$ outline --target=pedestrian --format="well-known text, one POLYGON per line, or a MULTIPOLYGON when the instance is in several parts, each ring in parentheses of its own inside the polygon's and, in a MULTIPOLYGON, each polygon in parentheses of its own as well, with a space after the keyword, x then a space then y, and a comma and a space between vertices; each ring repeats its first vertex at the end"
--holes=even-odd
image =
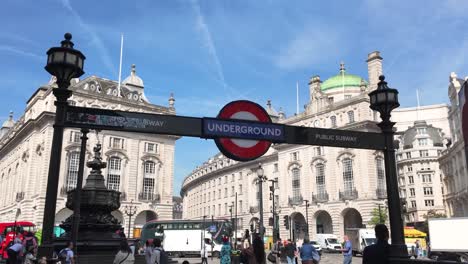
POLYGON ((34 251, 34 247, 29 247, 26 253, 24 260, 24 264, 32 264, 36 263, 36 259, 34 251))
POLYGON ((418 258, 420 254, 420 250, 421 248, 419 240, 416 240, 415 243, 415 259, 417 259, 418 258))
POLYGON ((201 264, 208 264, 207 260, 208 256, 208 252, 206 242, 206 241, 205 239, 202 243, 202 246, 200 254, 201 256, 202 261, 201 264))
POLYGON ((352 244, 347 235, 345 235, 344 238, 344 243, 343 248, 342 250, 344 259, 343 260, 343 264, 351 264, 352 262, 352 244))
POLYGON ((314 246, 311 244, 309 239, 305 238, 300 249, 300 253, 301 261, 302 264, 318 264, 320 260, 319 254, 318 253, 314 246))
POLYGON ((151 258, 151 263, 154 264, 167 264, 167 259, 163 257, 167 257, 161 245, 161 241, 159 238, 155 238, 153 242, 153 250, 151 258))
POLYGON ((295 264, 295 258, 297 250, 296 245, 293 243, 292 243, 291 239, 288 239, 288 242, 285 248, 285 251, 288 264, 295 264))
POLYGON ((74 254, 73 249, 73 242, 67 240, 66 247, 61 250, 58 255, 59 261, 60 259, 61 264, 74 264, 75 262, 74 254))
POLYGON ((132 264, 136 261, 135 260, 134 256, 126 240, 122 240, 120 244, 120 248, 114 259, 113 264, 132 264))
POLYGON ((363 264, 388 264, 388 256, 389 246, 388 242, 389 236, 389 231, 385 224, 377 224, 374 229, 377 240, 375 244, 365 247, 363 253, 363 264))
POLYGON ((251 244, 250 241, 250 236, 249 231, 250 230, 246 229, 244 235, 243 244, 243 248, 245 249, 249 248, 251 244))
POLYGON ((37 241, 35 237, 32 232, 27 232, 25 235, 23 240, 22 243, 24 250, 28 250, 32 247, 34 251, 33 252, 34 256, 37 252, 37 248, 38 246, 37 241))
POLYGON ((153 264, 153 262, 151 262, 151 260, 153 252, 153 241, 149 239, 148 239, 145 244, 145 248, 144 252, 146 264, 153 264))
POLYGON ((265 251, 263 241, 257 234, 253 239, 252 245, 248 248, 242 250, 242 254, 246 257, 247 261, 245 261, 249 264, 266 264, 265 255, 265 251))
POLYGON ((10 246, 7 250, 7 252, 8 258, 6 263, 9 264, 17 264, 21 263, 21 257, 23 252, 23 246, 20 240, 16 240, 15 238, 14 243, 14 244, 10 246))
POLYGON ((276 257, 276 263, 279 264, 281 263, 281 251, 283 246, 282 245, 281 239, 279 237, 278 239, 274 246, 273 251, 276 257))
POLYGON ((220 264, 230 264, 231 262, 231 247, 229 243, 229 238, 225 236, 222 238, 223 244, 220 254, 220 264))

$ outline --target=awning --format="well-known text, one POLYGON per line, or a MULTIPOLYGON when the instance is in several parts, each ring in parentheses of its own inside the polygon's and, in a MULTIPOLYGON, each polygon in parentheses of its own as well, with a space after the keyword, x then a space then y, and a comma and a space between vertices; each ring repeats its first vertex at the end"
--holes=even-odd
POLYGON ((427 234, 423 232, 413 228, 406 228, 405 226, 404 233, 404 237, 415 238, 423 238, 427 236, 427 234))

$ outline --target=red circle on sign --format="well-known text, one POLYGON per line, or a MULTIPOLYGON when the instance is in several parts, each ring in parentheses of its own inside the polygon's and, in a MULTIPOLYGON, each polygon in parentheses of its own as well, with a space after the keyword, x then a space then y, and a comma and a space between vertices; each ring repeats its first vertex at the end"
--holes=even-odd
MULTIPOLYGON (((271 142, 262 140, 258 141, 253 139, 252 141, 257 141, 255 145, 248 147, 241 146, 235 143, 235 139, 227 138, 216 138, 215 142, 219 149, 226 157, 239 161, 247 161, 255 159, 266 153, 271 145, 271 142)), ((241 112, 246 112, 255 117, 256 120, 240 119, 238 120, 258 121, 260 122, 271 123, 271 118, 264 108, 253 102, 245 100, 237 100, 229 103, 222 108, 217 117, 221 119, 227 119, 232 120, 238 118, 233 118, 233 116, 241 112)))

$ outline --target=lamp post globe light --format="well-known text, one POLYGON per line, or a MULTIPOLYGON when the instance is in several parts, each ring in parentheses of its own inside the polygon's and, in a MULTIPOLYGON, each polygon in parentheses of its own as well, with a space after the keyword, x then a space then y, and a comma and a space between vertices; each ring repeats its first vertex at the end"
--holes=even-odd
POLYGON ((38 252, 39 256, 45 256, 50 259, 53 255, 53 234, 59 176, 62 145, 64 128, 63 124, 66 116, 67 101, 72 93, 68 88, 70 84, 71 79, 80 77, 85 73, 83 72, 85 56, 80 51, 73 48, 72 36, 70 33, 66 33, 60 47, 52 47, 47 52, 47 64, 44 69, 52 75, 56 77, 56 82, 59 89, 53 89, 53 93, 56 98, 56 111, 55 115, 54 128, 49 166, 43 222, 43 229, 41 246, 38 252))
POLYGON ((264 180, 265 182, 266 177, 264 175, 264 170, 261 165, 260 163, 257 169, 256 168, 256 173, 258 178, 259 188, 259 217, 259 233, 262 240, 263 241, 264 232, 263 215, 263 189, 262 184, 264 180))
POLYGON ((131 200, 130 204, 124 206, 124 212, 129 218, 128 229, 128 233, 127 238, 130 238, 131 223, 132 215, 133 217, 136 213, 137 206, 133 205, 133 200, 131 200))
POLYGON ((398 90, 388 87, 385 77, 382 74, 379 78, 380 81, 376 90, 369 93, 370 101, 370 108, 375 111, 379 112, 382 120, 378 125, 381 129, 384 136, 385 144, 384 156, 387 191, 391 237, 392 243, 390 252, 390 256, 397 257, 407 257, 408 255, 406 246, 404 241, 403 226, 403 222, 401 213, 399 193, 397 177, 394 140, 394 133, 393 128, 395 124, 394 122, 390 121, 392 110, 400 106, 398 99, 398 90))

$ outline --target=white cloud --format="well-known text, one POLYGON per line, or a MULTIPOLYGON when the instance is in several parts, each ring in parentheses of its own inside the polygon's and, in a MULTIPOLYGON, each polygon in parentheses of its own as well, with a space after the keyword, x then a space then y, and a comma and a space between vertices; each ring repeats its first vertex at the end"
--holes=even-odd
POLYGON ((314 64, 320 63, 330 59, 331 56, 344 55, 344 48, 347 43, 340 43, 340 40, 338 36, 338 31, 333 29, 320 27, 309 27, 296 35, 286 46, 281 49, 279 53, 274 59, 274 63, 280 68, 290 70, 305 67, 314 64))
POLYGON ((0 45, 0 51, 3 51, 16 54, 23 56, 29 57, 40 60, 44 60, 45 58, 45 56, 43 56, 30 52, 19 49, 16 47, 11 46, 7 45, 0 45))
POLYGON ((113 64, 111 58, 107 49, 104 44, 104 43, 93 27, 89 24, 85 23, 81 16, 73 9, 71 5, 70 0, 61 0, 62 5, 71 13, 76 21, 84 31, 88 33, 91 38, 92 42, 96 47, 100 53, 101 59, 109 72, 116 76, 117 75, 116 68, 113 64))

